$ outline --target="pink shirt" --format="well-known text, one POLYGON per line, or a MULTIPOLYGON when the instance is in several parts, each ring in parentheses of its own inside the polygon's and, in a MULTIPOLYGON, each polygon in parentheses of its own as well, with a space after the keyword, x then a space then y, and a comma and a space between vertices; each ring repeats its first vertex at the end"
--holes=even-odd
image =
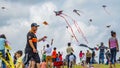
POLYGON ((117 38, 112 37, 112 38, 109 39, 110 44, 110 48, 114 48, 117 47, 117 38))
POLYGON ((79 53, 79 57, 82 58, 83 57, 83 53, 79 53))
POLYGON ((46 68, 46 62, 42 62, 40 65, 40 68, 46 68))

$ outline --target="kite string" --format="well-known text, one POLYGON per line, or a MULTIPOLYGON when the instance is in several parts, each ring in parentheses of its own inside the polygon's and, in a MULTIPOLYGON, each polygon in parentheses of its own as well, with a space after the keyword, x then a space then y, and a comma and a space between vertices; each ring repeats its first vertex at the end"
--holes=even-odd
POLYGON ((75 38, 77 42, 79 42, 77 38, 74 33, 74 32, 72 28, 64 16, 60 15, 59 16, 61 17, 65 20, 68 26, 69 28, 70 26, 70 30, 71 30, 73 35, 75 38))
POLYGON ((64 15, 70 18, 71 18, 75 25, 75 27, 76 27, 78 32, 82 34, 82 36, 87 43, 88 43, 87 39, 81 29, 78 25, 76 21, 71 17, 66 14, 62 13, 64 15))

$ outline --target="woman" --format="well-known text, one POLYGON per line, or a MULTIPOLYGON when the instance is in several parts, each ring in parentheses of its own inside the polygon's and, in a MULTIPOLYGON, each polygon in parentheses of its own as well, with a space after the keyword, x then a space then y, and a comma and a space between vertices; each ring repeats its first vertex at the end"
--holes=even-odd
POLYGON ((111 59, 110 68, 112 68, 112 64, 113 64, 115 68, 116 68, 115 64, 116 60, 116 55, 118 50, 119 52, 119 48, 118 41, 116 37, 116 33, 117 32, 111 31, 111 38, 109 40, 109 46, 111 53, 111 59))

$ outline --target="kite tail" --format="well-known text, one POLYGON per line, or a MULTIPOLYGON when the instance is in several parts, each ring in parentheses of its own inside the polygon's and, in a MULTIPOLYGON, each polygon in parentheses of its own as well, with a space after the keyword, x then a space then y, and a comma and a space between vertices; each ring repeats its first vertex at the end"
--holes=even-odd
POLYGON ((76 25, 78 32, 82 34, 82 36, 87 43, 88 43, 88 41, 80 27, 78 25, 76 21, 74 19, 74 24, 76 25))
POLYGON ((106 8, 104 8, 105 12, 109 15, 111 15, 110 12, 108 12, 106 8))
POLYGON ((68 26, 68 28, 69 26, 71 30, 73 35, 75 38, 77 42, 79 42, 77 38, 74 33, 74 32, 72 28, 64 16, 60 15, 60 17, 62 17, 66 22, 68 26))
POLYGON ((74 23, 75 27, 76 27, 78 32, 81 34, 82 34, 82 36, 87 43, 88 43, 87 39, 81 29, 78 25, 76 21, 71 17, 65 14, 62 15, 64 15, 70 18, 71 18, 74 23))

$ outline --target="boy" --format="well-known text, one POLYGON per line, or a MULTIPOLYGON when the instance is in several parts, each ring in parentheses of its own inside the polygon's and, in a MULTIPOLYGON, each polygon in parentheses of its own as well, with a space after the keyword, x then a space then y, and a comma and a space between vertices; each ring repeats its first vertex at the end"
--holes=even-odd
POLYGON ((19 50, 19 51, 16 52, 16 56, 17 60, 15 66, 15 68, 23 68, 22 57, 23 52, 19 50))
POLYGON ((56 62, 56 55, 57 57, 56 47, 54 47, 52 54, 52 58, 53 62, 56 62))

